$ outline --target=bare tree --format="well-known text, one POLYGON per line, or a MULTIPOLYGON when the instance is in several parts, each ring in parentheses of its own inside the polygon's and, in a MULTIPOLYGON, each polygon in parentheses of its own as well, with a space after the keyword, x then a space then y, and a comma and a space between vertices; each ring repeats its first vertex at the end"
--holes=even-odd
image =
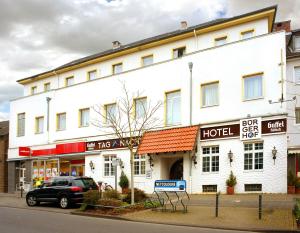
POLYGON ((154 104, 148 99, 145 104, 142 100, 140 92, 130 93, 123 81, 122 86, 122 95, 116 101, 115 107, 109 109, 107 105, 97 105, 92 108, 96 113, 96 119, 92 120, 92 124, 104 132, 113 134, 130 150, 130 170, 131 204, 134 205, 134 161, 135 149, 143 134, 145 132, 158 127, 161 126, 161 121, 154 115, 163 103, 160 101, 154 104), (137 101, 141 101, 138 110, 136 105, 137 101))

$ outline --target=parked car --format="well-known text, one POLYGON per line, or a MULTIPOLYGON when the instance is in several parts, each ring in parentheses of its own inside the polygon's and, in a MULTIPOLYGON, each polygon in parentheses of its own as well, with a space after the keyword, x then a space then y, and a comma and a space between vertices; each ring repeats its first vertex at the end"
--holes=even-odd
POLYGON ((56 177, 44 182, 41 186, 28 192, 26 196, 26 201, 28 206, 35 206, 40 204, 40 202, 49 202, 58 203, 61 208, 68 208, 72 204, 77 203, 81 203, 83 200, 83 193, 89 190, 97 190, 98 187, 92 178, 84 177, 66 177, 60 176, 62 177, 56 177))

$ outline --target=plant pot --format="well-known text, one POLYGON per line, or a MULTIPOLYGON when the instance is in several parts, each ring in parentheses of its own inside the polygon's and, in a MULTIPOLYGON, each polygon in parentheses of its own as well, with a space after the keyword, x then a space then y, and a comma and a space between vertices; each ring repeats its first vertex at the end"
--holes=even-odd
POLYGON ((289 194, 295 194, 295 186, 288 186, 288 191, 287 189, 288 193, 289 194))
POLYGON ((128 188, 122 188, 122 194, 128 194, 129 190, 128 188))
POLYGON ((295 189, 295 193, 298 194, 300 194, 300 187, 296 187, 295 189))
POLYGON ((234 193, 234 187, 232 187, 228 186, 227 189, 227 194, 229 195, 233 195, 234 193))

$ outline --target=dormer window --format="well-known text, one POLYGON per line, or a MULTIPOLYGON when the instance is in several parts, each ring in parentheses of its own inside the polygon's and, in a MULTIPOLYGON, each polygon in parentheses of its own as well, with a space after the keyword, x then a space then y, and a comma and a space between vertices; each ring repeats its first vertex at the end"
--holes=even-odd
POLYGON ((181 47, 179 48, 173 49, 173 58, 179 58, 184 56, 186 52, 186 47, 181 47))
POLYGON ((300 36, 295 36, 294 39, 294 50, 299 51, 300 51, 300 36))

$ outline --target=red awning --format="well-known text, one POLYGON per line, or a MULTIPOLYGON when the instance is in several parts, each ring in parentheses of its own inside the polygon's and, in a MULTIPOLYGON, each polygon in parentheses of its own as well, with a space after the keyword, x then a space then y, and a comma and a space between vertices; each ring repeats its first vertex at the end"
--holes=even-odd
POLYGON ((139 145, 137 153, 140 154, 161 153, 168 152, 192 151, 195 147, 199 128, 199 125, 194 126, 184 127, 155 131, 145 132, 139 145))

